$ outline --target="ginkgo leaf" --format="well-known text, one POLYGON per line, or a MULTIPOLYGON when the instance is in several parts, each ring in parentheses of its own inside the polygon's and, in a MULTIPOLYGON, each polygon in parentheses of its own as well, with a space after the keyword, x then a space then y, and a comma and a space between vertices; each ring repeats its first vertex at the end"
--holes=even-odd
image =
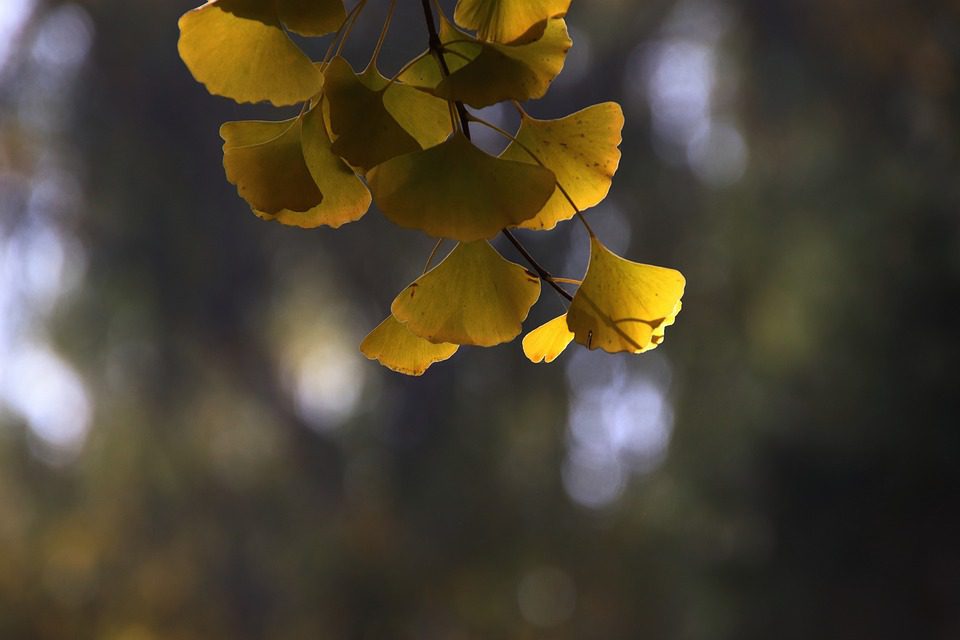
POLYGON ((402 291, 393 302, 391 309, 393 315, 415 334, 435 343, 443 342, 484 346, 492 346, 513 340, 521 331, 523 321, 540 294, 540 280, 520 266, 502 258, 487 241, 460 244, 440 263, 402 291))
POLYGON ((455 21, 462 27, 476 31, 477 37, 482 40, 489 40, 501 43, 514 44, 536 40, 542 36, 548 19, 565 15, 572 0, 458 0, 454 15, 455 21))
POLYGON ((554 361, 566 348, 575 336, 568 328, 566 314, 563 314, 534 329, 523 338, 522 345, 524 353, 528 359, 535 363, 545 362, 549 363, 554 361))
POLYGON ((322 75, 312 62, 283 31, 273 3, 262 0, 213 0, 184 14, 179 20, 180 34, 178 49, 181 57, 195 78, 206 86, 211 93, 227 97, 239 102, 253 102, 268 101, 278 106, 294 104, 308 100, 322 89, 322 75))
POLYGON ((524 101, 542 97, 547 91, 551 82, 562 70, 566 54, 572 45, 563 18, 550 19, 541 38, 531 43, 514 46, 478 41, 441 18, 441 39, 450 53, 443 55, 452 74, 444 77, 435 58, 425 57, 399 77, 405 82, 429 90, 435 95, 444 99, 460 101, 478 109, 506 100, 524 101))
POLYGON ((305 212, 319 205, 322 200, 322 195, 307 166, 301 144, 301 120, 296 118, 280 122, 246 121, 224 123, 219 132, 223 139, 224 165, 228 181, 237 186, 239 195, 255 210, 267 214, 277 214, 283 211, 305 212))
MULTIPOLYGON (((609 190, 621 156, 619 147, 624 119, 620 106, 612 101, 589 107, 564 118, 553 120, 538 120, 524 113, 516 138, 518 142, 512 142, 499 157, 532 163, 536 162, 523 147, 533 152, 541 162, 555 174, 558 182, 581 211, 596 205, 605 198, 609 190)), ((518 225, 522 228, 544 230, 554 228, 558 223, 574 216, 576 211, 558 187, 542 210, 533 218, 518 225)))
POLYGON ((406 131, 425 149, 442 143, 449 137, 453 130, 450 110, 447 101, 402 83, 395 82, 384 91, 383 100, 387 110, 401 126, 406 131))
POLYGON ((320 36, 337 30, 346 18, 346 14, 342 0, 274 0, 278 17, 283 24, 290 30, 303 36, 320 36))
POLYGON ((673 323, 679 310, 686 279, 680 272, 672 269, 632 262, 615 255, 596 239, 591 238, 591 255, 587 273, 568 310, 567 323, 577 342, 591 349, 600 348, 610 353, 623 352, 639 353, 653 348, 663 340, 663 329, 673 323))
POLYGON ((477 148, 458 132, 444 143, 425 150, 393 158, 370 171, 367 179, 377 205, 390 220, 401 226, 419 229, 432 236, 450 238, 466 242, 493 237, 504 227, 517 224, 535 215, 549 198, 555 183, 554 174, 540 166, 493 157, 477 148))
POLYGON ((263 219, 274 219, 283 224, 307 228, 322 226, 337 228, 346 223, 358 220, 367 212, 371 202, 371 196, 365 185, 343 161, 331 151, 331 142, 324 123, 321 109, 317 105, 303 117, 301 136, 302 153, 307 167, 322 195, 320 204, 304 212, 284 210, 276 214, 256 213, 263 219))
POLYGON ((363 340, 359 349, 367 358, 378 361, 384 366, 394 371, 408 375, 420 376, 434 363, 446 360, 453 356, 460 347, 456 344, 431 342, 415 335, 391 314, 363 340))
POLYGON ((354 166, 367 170, 391 158, 422 149, 417 139, 403 128, 385 106, 384 99, 385 80, 373 69, 362 75, 356 75, 347 61, 341 57, 335 57, 326 69, 324 92, 328 101, 331 129, 334 136, 333 151, 354 166))

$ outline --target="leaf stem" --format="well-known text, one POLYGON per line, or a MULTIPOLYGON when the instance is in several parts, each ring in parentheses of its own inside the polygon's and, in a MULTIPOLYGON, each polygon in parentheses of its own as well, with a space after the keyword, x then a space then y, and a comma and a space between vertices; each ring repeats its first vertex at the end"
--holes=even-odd
POLYGON ((531 255, 510 230, 505 228, 501 231, 511 243, 524 258, 533 268, 541 280, 545 281, 569 302, 572 302, 573 296, 560 286, 549 272, 546 271, 531 255))
POLYGON ((389 6, 388 13, 371 57, 368 67, 375 66, 389 31, 396 7, 396 0, 391 0, 389 6))
POLYGON ((422 275, 426 273, 430 268, 432 262, 442 244, 444 239, 438 239, 428 257, 423 269, 422 275))
MULTIPOLYGON (((340 50, 337 46, 339 38, 349 23, 352 29, 352 24, 355 20, 366 4, 367 0, 360 0, 350 11, 345 17, 335 33, 333 38, 321 62, 321 67, 325 67, 329 62, 330 58, 334 55, 334 50, 338 55, 340 50)), ((346 39, 346 35, 344 35, 344 40, 346 39)), ((342 41, 340 46, 342 47, 342 41)))

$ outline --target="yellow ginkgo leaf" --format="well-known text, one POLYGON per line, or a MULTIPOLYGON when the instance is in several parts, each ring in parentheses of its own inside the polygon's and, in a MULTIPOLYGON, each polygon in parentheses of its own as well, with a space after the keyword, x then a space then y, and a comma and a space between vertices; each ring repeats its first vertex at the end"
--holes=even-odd
POLYGON ((632 262, 615 255, 596 239, 592 237, 590 262, 587 273, 569 308, 567 316, 568 327, 575 335, 575 340, 591 349, 600 348, 610 353, 625 352, 639 353, 653 348, 663 340, 663 329, 673 323, 679 310, 685 283, 683 275, 677 270, 632 262))
POLYGON ((493 237, 505 226, 515 225, 535 215, 547 201, 554 189, 555 179, 553 173, 537 165, 496 158, 478 149, 458 132, 445 142, 425 150, 396 157, 374 168, 367 175, 368 183, 378 206, 390 220, 401 226, 419 229, 432 236, 450 238, 466 242, 493 237))
POLYGON ((554 361, 566 348, 573 339, 575 335, 568 329, 566 313, 547 322, 528 333, 523 339, 522 344, 524 353, 528 359, 535 363, 545 362, 549 363, 554 361))
POLYGON ((443 342, 484 346, 492 346, 513 340, 521 331, 523 321, 540 294, 540 280, 520 266, 506 260, 486 241, 460 244, 438 265, 419 278, 398 295, 391 307, 392 314, 413 333, 435 343, 443 342))
POLYGON ((406 131, 425 149, 440 144, 448 138, 453 130, 451 115, 448 103, 444 100, 411 86, 395 82, 384 91, 383 100, 387 110, 401 126, 406 131))
POLYGON ((457 344, 441 343, 434 343, 419 337, 412 333, 391 314, 363 340, 359 349, 367 358, 378 361, 384 366, 396 372, 419 377, 434 363, 446 360, 453 356, 459 348, 457 344))
POLYGON ((543 36, 534 42, 515 46, 478 41, 455 27, 445 19, 441 19, 441 39, 450 53, 443 55, 452 74, 446 77, 441 72, 437 60, 432 56, 425 57, 399 77, 403 81, 430 91, 443 99, 460 101, 478 109, 506 100, 525 101, 542 97, 547 91, 551 82, 562 69, 566 54, 572 44, 563 19, 555 18, 548 21, 543 36))
POLYGON ((278 17, 283 24, 290 30, 303 36, 320 36, 337 30, 346 18, 346 14, 342 0, 274 0, 278 17))
POLYGON ((262 0, 214 0, 185 14, 179 20, 180 34, 178 49, 181 57, 195 78, 206 86, 211 93, 227 97, 239 102, 253 102, 268 101, 278 106, 295 104, 309 99, 322 89, 322 76, 310 59, 296 46, 283 30, 273 3, 262 0))
POLYGON ((542 36, 548 19, 565 15, 572 0, 458 0, 454 15, 455 21, 461 26, 475 31, 479 39, 508 44, 514 44, 533 41, 542 36))
POLYGON ((307 166, 301 144, 301 119, 295 119, 279 122, 245 121, 224 123, 219 132, 223 139, 224 165, 228 181, 237 186, 239 194, 255 211, 275 215, 283 211, 306 212, 319 205, 322 200, 322 195, 307 166))
POLYGON ((384 101, 384 90, 387 84, 376 70, 372 68, 362 75, 356 75, 347 61, 341 57, 336 57, 330 63, 325 73, 324 93, 329 104, 329 110, 331 129, 334 136, 333 151, 351 164, 365 171, 391 158, 422 149, 417 139, 403 128, 387 108, 384 101))
MULTIPOLYGON (((516 137, 519 143, 514 142, 501 154, 501 158, 536 163, 523 146, 533 152, 541 162, 555 174, 558 182, 581 211, 596 205, 606 197, 621 156, 619 147, 624 119, 620 106, 612 101, 589 107, 564 118, 553 120, 539 120, 524 114, 516 137)), ((543 209, 533 218, 518 225, 522 228, 542 230, 554 228, 558 223, 574 216, 576 211, 558 187, 543 209)))
POLYGON ((358 220, 365 214, 371 204, 371 196, 365 185, 343 161, 331 151, 331 143, 323 119, 321 110, 318 105, 303 117, 301 137, 303 157, 309 171, 322 195, 321 203, 305 212, 299 212, 286 209, 275 214, 257 213, 262 219, 273 219, 283 224, 307 228, 326 226, 336 228, 346 223, 358 220))

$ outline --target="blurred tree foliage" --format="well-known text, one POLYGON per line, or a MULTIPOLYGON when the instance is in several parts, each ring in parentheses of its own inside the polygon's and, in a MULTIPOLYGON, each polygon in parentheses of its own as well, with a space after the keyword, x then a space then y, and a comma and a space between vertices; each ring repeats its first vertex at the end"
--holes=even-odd
MULTIPOLYGON (((388 299, 419 271, 397 247, 429 251, 429 239, 397 232, 372 215, 333 234, 285 229, 253 219, 221 176, 218 123, 259 116, 257 108, 216 103, 193 81, 176 56, 176 18, 192 3, 93 1, 39 4, 0 77, 3 232, 16 228, 29 194, 20 177, 38 174, 52 157, 67 164, 82 188, 83 208, 65 227, 85 249, 84 277, 50 318, 51 344, 82 374, 94 412, 80 453, 58 459, 15 412, 0 413, 0 637, 21 638, 899 638, 960 636, 959 395, 960 323, 960 9, 950 1, 890 2, 882 10, 863 2, 575 2, 569 17, 574 39, 589 42, 586 79, 557 88, 534 115, 547 118, 610 97, 632 104, 614 200, 625 213, 632 249, 656 263, 677 264, 689 278, 683 319, 655 361, 672 375, 673 437, 663 465, 633 476, 621 498, 600 510, 577 505, 563 487, 572 375, 528 364, 518 349, 476 353, 412 382, 356 358, 353 344, 388 311, 346 302, 388 299), (706 6, 726 27, 718 43, 732 88, 725 103, 749 153, 742 177, 723 185, 705 179, 658 140, 656 107, 638 91, 637 58, 675 37, 679 18, 706 6), (31 75, 45 18, 77 5, 89 19, 93 48, 65 102, 62 127, 45 127, 26 96, 45 80, 31 75), (304 354, 341 365, 321 370, 321 386, 337 392, 311 414, 290 390, 304 354), (353 390, 360 394, 348 412, 333 410, 353 390)), ((397 51, 418 52, 426 38, 414 7, 400 6, 397 51)), ((568 244, 562 236, 541 245, 558 256, 568 244)))

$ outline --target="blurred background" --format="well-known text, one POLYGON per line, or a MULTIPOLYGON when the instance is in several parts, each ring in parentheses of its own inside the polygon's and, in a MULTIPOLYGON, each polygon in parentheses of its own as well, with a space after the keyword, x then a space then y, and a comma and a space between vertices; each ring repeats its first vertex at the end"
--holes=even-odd
MULTIPOLYGON (((588 215, 603 240, 630 259, 680 268, 689 279, 682 312, 662 347, 641 357, 610 356, 572 348, 551 366, 529 364, 516 343, 489 350, 467 349, 415 380, 394 374, 363 358, 356 345, 387 313, 394 294, 420 273, 431 240, 387 224, 376 211, 338 231, 293 229, 255 219, 223 176, 218 125, 225 120, 290 117, 292 111, 235 105, 207 94, 177 58, 177 17, 193 5, 189 0, 0 0, 0 638, 57 638, 660 639, 959 638, 960 621, 960 4, 951 0, 643 0, 575 0, 568 18, 574 46, 548 98, 528 106, 533 116, 557 117, 606 99, 621 102, 627 116, 621 167, 608 200, 588 215)), ((521 235, 553 273, 579 278, 586 264, 587 240, 579 227, 568 222, 555 233, 521 235)), ((427 44, 419 2, 402 1, 382 61, 388 75, 427 44)), ((346 50, 356 67, 366 62, 388 3, 372 0, 346 50)), ((562 310, 557 297, 546 290, 527 327, 562 310)), ((490 108, 483 117, 514 127, 510 110, 490 108)))

